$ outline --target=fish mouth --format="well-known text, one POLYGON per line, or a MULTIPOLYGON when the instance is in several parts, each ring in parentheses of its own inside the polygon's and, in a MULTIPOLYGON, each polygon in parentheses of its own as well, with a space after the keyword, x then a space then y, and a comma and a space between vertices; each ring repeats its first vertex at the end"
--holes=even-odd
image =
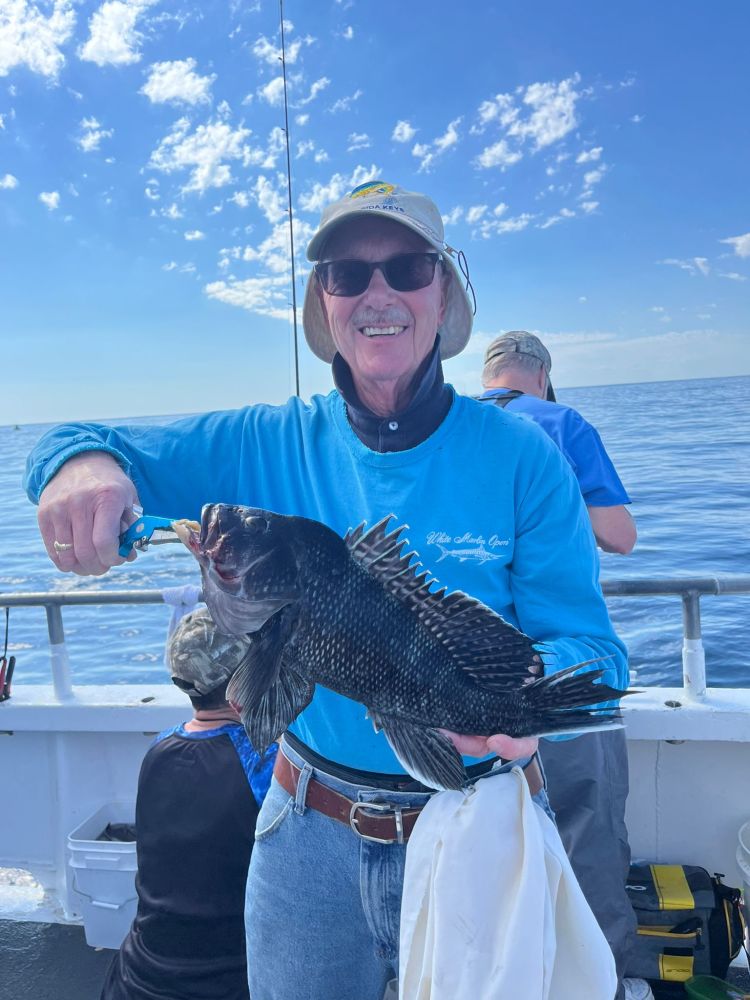
POLYGON ((240 567, 233 564, 223 563, 213 558, 210 553, 205 553, 204 557, 208 559, 210 571, 215 578, 220 589, 233 593, 237 593, 241 589, 242 583, 247 574, 256 570, 274 554, 276 550, 268 550, 245 563, 240 567))
POLYGON ((200 523, 186 519, 173 521, 172 528, 177 536, 183 543, 199 560, 204 555, 200 545, 200 523))

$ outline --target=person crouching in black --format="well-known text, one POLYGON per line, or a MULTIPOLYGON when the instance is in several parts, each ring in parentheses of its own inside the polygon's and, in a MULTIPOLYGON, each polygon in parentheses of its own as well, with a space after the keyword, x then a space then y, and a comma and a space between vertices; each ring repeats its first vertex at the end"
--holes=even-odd
POLYGON ((169 640, 167 658, 173 682, 188 694, 194 708, 191 720, 159 734, 145 755, 140 772, 136 804, 137 914, 130 930, 109 968, 100 997, 106 1000, 248 1000, 244 921, 245 885, 259 807, 270 783, 276 744, 261 758, 251 745, 236 712, 226 701, 226 685, 248 649, 246 640, 218 633, 206 609, 186 615, 169 640))

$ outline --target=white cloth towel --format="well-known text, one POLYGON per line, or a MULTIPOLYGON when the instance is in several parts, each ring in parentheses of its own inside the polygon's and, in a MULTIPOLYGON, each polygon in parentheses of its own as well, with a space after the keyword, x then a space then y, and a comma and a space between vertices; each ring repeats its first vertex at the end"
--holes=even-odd
POLYGON ((432 797, 420 816, 408 844, 401 914, 399 999, 409 1000, 612 1000, 618 987, 613 955, 578 885, 553 822, 531 798, 522 770, 514 770, 476 782, 474 793, 443 792, 432 797))

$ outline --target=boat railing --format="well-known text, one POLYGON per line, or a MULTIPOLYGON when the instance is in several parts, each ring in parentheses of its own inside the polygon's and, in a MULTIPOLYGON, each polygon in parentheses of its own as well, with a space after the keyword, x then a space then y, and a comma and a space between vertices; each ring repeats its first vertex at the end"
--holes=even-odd
MULTIPOLYGON (((706 694, 705 654, 702 639, 700 599, 705 596, 750 593, 750 575, 668 578, 635 578, 603 580, 601 584, 605 597, 677 596, 681 599, 683 634, 682 657, 684 696, 691 701, 701 700, 706 694)), ((103 591, 0 593, 0 608, 25 607, 44 607, 46 614, 54 693, 59 701, 68 701, 74 698, 70 662, 66 646, 62 607, 144 604, 164 604, 164 594, 158 590, 113 590, 103 591)))

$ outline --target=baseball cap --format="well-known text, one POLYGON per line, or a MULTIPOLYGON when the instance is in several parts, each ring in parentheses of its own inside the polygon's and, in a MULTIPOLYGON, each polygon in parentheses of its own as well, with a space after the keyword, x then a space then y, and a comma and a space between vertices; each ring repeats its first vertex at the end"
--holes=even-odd
POLYGON ((173 682, 189 695, 200 696, 206 695, 228 681, 237 669, 250 648, 249 641, 243 637, 231 636, 219 632, 206 607, 190 613, 182 618, 167 642, 166 660, 173 682))
MULTIPOLYGON (((526 331, 510 331, 495 338, 489 345, 485 353, 484 365, 506 354, 521 354, 533 357, 540 361, 548 375, 551 371, 552 361, 549 351, 537 336, 526 331)), ((547 399, 555 403, 556 399, 551 383, 548 378, 547 399)))
MULTIPOLYGON (((445 242, 442 218, 434 202, 426 196, 380 180, 374 180, 361 185, 323 210, 318 228, 307 247, 307 260, 318 261, 325 242, 336 227, 349 219, 374 215, 390 219, 401 224, 415 232, 440 253, 450 276, 446 293, 446 309, 440 331, 442 359, 455 356, 466 346, 472 329, 473 308, 467 292, 466 278, 459 268, 460 253, 445 242)), ((323 361, 332 362, 336 350, 321 303, 314 286, 312 273, 307 281, 303 309, 303 326, 306 339, 312 351, 323 361)))

